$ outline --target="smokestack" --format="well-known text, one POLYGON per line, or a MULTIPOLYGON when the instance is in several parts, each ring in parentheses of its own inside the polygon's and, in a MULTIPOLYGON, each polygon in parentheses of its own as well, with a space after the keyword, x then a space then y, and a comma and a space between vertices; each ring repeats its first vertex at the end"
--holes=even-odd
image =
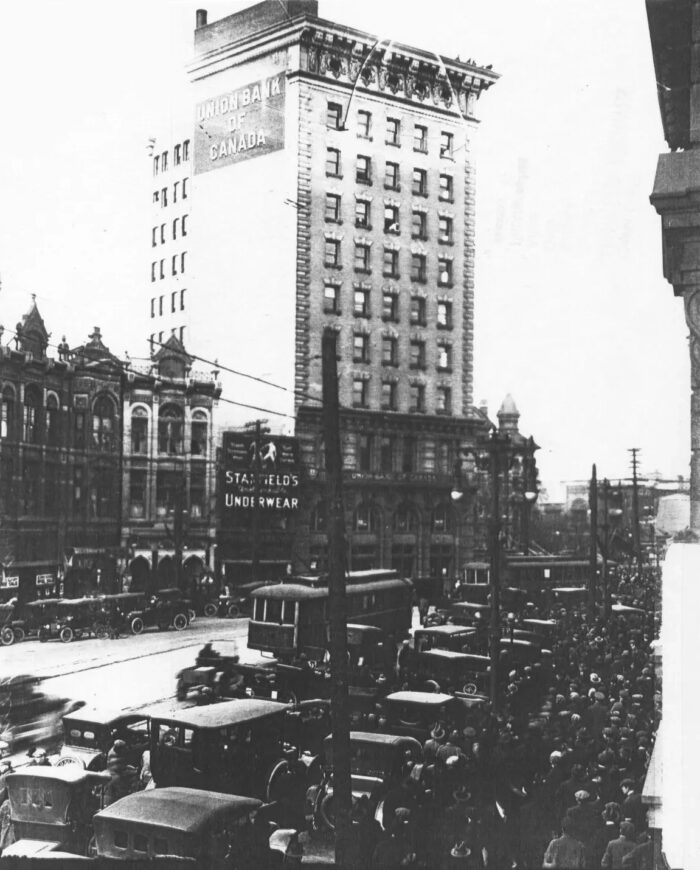
POLYGON ((207 10, 203 9, 198 9, 196 12, 196 28, 198 29, 207 25, 207 10))

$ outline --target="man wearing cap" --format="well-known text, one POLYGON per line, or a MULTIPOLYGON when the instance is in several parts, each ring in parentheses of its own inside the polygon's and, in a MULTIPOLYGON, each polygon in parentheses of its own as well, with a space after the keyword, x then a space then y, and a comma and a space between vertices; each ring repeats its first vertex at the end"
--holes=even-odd
POLYGON ((571 822, 565 818, 561 822, 562 835, 550 842, 544 854, 543 865, 544 870, 581 870, 585 870, 586 864, 584 845, 571 834, 571 822))
POLYGON ((620 836, 612 840, 608 843, 601 861, 601 867, 604 870, 622 870, 624 857, 635 848, 634 833, 634 826, 630 821, 621 822, 620 829, 620 836))
POLYGON ((646 810, 642 802, 642 798, 633 779, 628 778, 623 780, 620 784, 624 799, 621 805, 622 819, 629 820, 634 824, 636 831, 640 832, 646 830, 647 825, 646 810))
POLYGON ((446 730, 442 723, 437 722, 431 731, 428 739, 424 742, 423 749, 423 758, 426 764, 432 764, 436 759, 438 750, 443 744, 447 736, 446 730))

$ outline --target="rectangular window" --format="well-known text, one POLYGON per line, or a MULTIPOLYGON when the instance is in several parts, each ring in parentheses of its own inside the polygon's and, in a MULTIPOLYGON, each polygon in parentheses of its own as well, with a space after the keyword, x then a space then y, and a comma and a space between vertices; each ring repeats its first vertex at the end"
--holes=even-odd
POLYGON ((340 223, 340 211, 341 199, 340 195, 332 194, 326 194, 325 215, 325 220, 328 222, 340 223))
POLYGON ((387 411, 396 411, 396 405, 397 385, 393 382, 382 382, 381 399, 381 409, 387 411))
POLYGON ((342 106, 339 104, 330 102, 327 104, 326 121, 326 127, 329 129, 337 130, 341 129, 341 123, 343 111, 342 106))
POLYGON ((339 149, 331 148, 327 148, 326 165, 326 176, 341 177, 340 172, 340 153, 339 149))
POLYGON ((398 278, 399 276, 399 251, 387 248, 385 247, 383 257, 383 277, 398 278))
POLYGON ((370 313, 370 306, 369 291, 367 290, 359 289, 354 291, 353 302, 353 312, 355 316, 362 317, 369 317, 370 313))
POLYGON ((452 410, 451 393, 451 388, 447 386, 438 386, 436 390, 436 413, 441 414, 450 414, 452 410))
POLYGON ((356 182, 359 183, 368 185, 372 183, 371 174, 371 158, 363 155, 358 155, 356 165, 356 182))
POLYGON ((182 181, 182 198, 185 199, 188 197, 188 186, 189 178, 184 178, 182 181))
POLYGON ((182 156, 183 162, 189 160, 189 150, 190 140, 184 140, 182 144, 182 156))
POLYGON ((339 287, 327 284, 324 287, 324 312, 336 314, 340 313, 339 298, 339 287))
POLYGON ((182 252, 180 256, 180 272, 184 274, 186 267, 186 260, 187 252, 182 252))
POLYGON ((361 434, 357 436, 357 461, 358 469, 362 471, 372 471, 372 436, 361 434))
POLYGON ((382 320, 390 322, 398 322, 398 295, 394 293, 385 293, 383 294, 382 307, 382 320))
POLYGON ((156 301, 154 296, 152 299, 151 297, 151 317, 154 318, 155 316, 155 303, 156 301))
POLYGON ((427 196, 427 171, 419 168, 413 168, 412 185, 412 191, 413 195, 422 196, 427 196))
POLYGON ((438 328, 447 329, 452 329, 452 303, 448 301, 440 301, 437 305, 437 324, 438 328))
POLYGON ((165 275, 165 260, 161 258, 160 263, 160 279, 164 279, 165 275))
POLYGON ((453 280, 453 274, 452 269, 453 265, 452 260, 442 258, 438 260, 438 284, 441 286, 452 286, 453 280))
POLYGON ((421 340, 412 340, 410 343, 410 368, 416 370, 421 370, 425 369, 425 361, 426 357, 425 352, 425 342, 421 340))
POLYGON ((185 340, 186 327, 184 325, 179 327, 179 339, 182 344, 184 344, 185 340))
POLYGON ((178 200, 178 194, 179 182, 175 181, 173 185, 173 201, 175 204, 178 200))
POLYGON ((186 290, 184 289, 180 291, 180 310, 184 310, 185 308, 185 296, 186 290))
POLYGON ((415 296, 411 298, 410 315, 410 321, 411 325, 426 326, 426 300, 422 297, 415 296))
POLYGON ((392 336, 384 336, 382 339, 382 364, 388 366, 396 366, 398 363, 398 339, 392 336))
POLYGON ((370 202, 357 199, 355 207, 355 227, 366 229, 371 229, 370 214, 370 202))
POLYGON ((160 229, 160 238, 161 244, 164 244, 166 240, 165 237, 166 224, 161 224, 160 229))
POLYGON ((159 203, 160 195, 159 191, 154 191, 153 194, 153 203, 159 203))
POLYGON ((166 187, 161 190, 161 194, 160 203, 161 207, 167 207, 168 203, 167 192, 168 192, 166 187))
POLYGON ((326 239, 325 244, 324 266, 332 268, 340 268, 340 240, 326 239))
POLYGON ((415 125, 414 130, 414 135, 413 146, 415 151, 423 153, 427 153, 428 149, 428 132, 427 127, 420 125, 415 125))
POLYGON ((154 248, 157 244, 157 227, 152 228, 152 245, 154 248))
POLYGON ((175 312, 177 309, 177 291, 171 293, 171 313, 175 312))
POLYGON ((356 363, 368 363, 370 359, 369 351, 370 353, 369 337, 367 334, 361 333, 355 333, 353 339, 353 361, 356 363))
POLYGON ((357 119, 358 129, 357 136, 365 138, 370 138, 371 130, 371 114, 369 111, 359 110, 357 114, 357 119))
POLYGON ((156 175, 159 173, 159 165, 160 159, 159 155, 155 155, 153 159, 153 174, 156 175))
POLYGON ((412 214, 412 238, 423 240, 427 240, 427 216, 425 212, 414 211, 412 214))
POLYGON ((187 229, 188 215, 183 215, 181 219, 181 233, 182 237, 187 236, 187 229))
POLYGON ((403 442, 402 461, 402 471, 405 473, 409 473, 416 470, 416 451, 417 443, 414 436, 404 436, 403 442))
POLYGON ((399 177, 400 179, 399 170, 399 165, 396 163, 387 161, 385 169, 385 173, 384 188, 392 190, 400 190, 399 177))
POLYGON ((385 472, 392 472, 394 468, 395 439, 389 436, 383 436, 380 438, 379 451, 380 471, 385 472))
POLYGON ((441 131, 440 148, 440 157, 445 158, 452 158, 453 154, 453 146, 454 138, 452 133, 441 131))
POLYGON ((437 368, 439 371, 450 372, 452 371, 452 346, 447 344, 442 344, 438 346, 438 357, 437 368))
POLYGON ((368 405, 368 381, 357 378, 353 380, 353 388, 352 395, 353 407, 362 408, 366 408, 368 405))
POLYGON ((355 243, 355 249, 354 266, 355 270, 366 273, 370 273, 370 246, 363 243, 355 243))
POLYGON ((157 262, 152 262, 151 271, 151 280, 152 282, 156 280, 157 266, 157 262))
POLYGON ((420 254, 412 254, 411 265, 411 280, 424 283, 426 280, 427 272, 426 259, 426 255, 420 254))
POLYGON ((394 205, 385 205, 384 224, 384 232, 398 235, 400 233, 399 212, 399 207, 394 205))
POLYGON ((164 296, 160 296, 159 299, 159 315, 162 316, 163 314, 163 304, 164 296))
POLYGON ((387 118, 386 144, 396 146, 400 146, 400 120, 393 118, 387 118))
POLYGON ((438 241, 442 244, 453 244, 453 219, 449 217, 439 217, 438 230, 438 241))
MULTIPOLYGON (((129 513, 132 518, 142 518, 146 516, 146 485, 147 471, 136 470, 131 472, 129 483, 129 513)), ((135 452, 146 452, 140 450, 135 452)))
POLYGON ((422 384, 412 384, 410 387, 410 398, 409 411, 412 413, 425 413, 425 386, 422 384))
POLYGON ((161 154, 161 171, 165 172, 168 168, 168 152, 166 151, 161 154))
POLYGON ((174 146, 174 161, 175 165, 180 165, 181 161, 181 146, 182 145, 178 144, 174 146))
POLYGON ((177 262, 178 258, 177 255, 173 255, 171 259, 171 269, 172 275, 176 275, 177 273, 177 262))
POLYGON ((450 175, 440 174, 440 188, 439 199, 442 201, 452 202, 454 197, 453 194, 453 177, 450 175))
POLYGON ((172 227, 172 236, 173 240, 176 240, 177 236, 177 226, 179 221, 178 217, 173 220, 172 227))
MULTIPOLYGON (((191 470, 190 487, 190 515, 194 518, 201 518, 204 514, 205 510, 206 492, 206 470, 204 466, 200 465, 193 465, 191 470)), ((201 455, 205 455, 206 451, 206 440, 201 447, 201 455)), ((195 443, 193 439, 193 454, 195 443)))

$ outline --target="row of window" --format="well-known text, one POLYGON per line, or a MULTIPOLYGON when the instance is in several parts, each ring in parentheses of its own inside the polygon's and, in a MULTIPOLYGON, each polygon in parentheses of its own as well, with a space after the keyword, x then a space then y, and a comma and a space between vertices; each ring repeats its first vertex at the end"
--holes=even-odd
MULTIPOLYGON (((179 310, 185 310, 185 300, 186 288, 179 291, 173 291, 170 295, 170 312, 173 313, 179 310)), ((162 316, 167 307, 165 302, 166 296, 163 295, 151 298, 151 318, 158 316, 162 316)))
MULTIPOLYGON (((355 227, 366 230, 373 230, 371 201, 363 199, 355 199, 354 222, 355 227)), ((400 236, 401 230, 400 209, 398 205, 390 204, 384 204, 383 233, 400 236)), ((325 219, 327 223, 342 224, 342 195, 335 193, 327 193, 325 203, 325 219)), ((411 213, 411 238, 423 241, 428 241, 428 213, 420 209, 411 213)), ((454 244, 454 218, 446 215, 438 215, 437 239, 439 244, 454 244)))
MULTIPOLYGON (((384 134, 384 141, 386 145, 400 147, 402 143, 402 120, 395 117, 387 117, 385 121, 384 134)), ((358 110, 356 117, 356 131, 359 138, 373 139, 373 117, 371 112, 367 110, 358 110)), ((329 102, 327 106, 326 119, 326 125, 328 129, 337 130, 343 129, 343 120, 345 116, 345 109, 341 104, 329 102)), ((414 123, 412 130, 412 143, 414 151, 428 154, 428 130, 426 126, 414 123)), ((441 158, 452 159, 454 150, 454 135, 447 131, 440 131, 439 154, 441 158)))
MULTIPOLYGON (((364 241, 354 241, 353 267, 355 272, 366 274, 371 274, 371 243, 364 241)), ((383 250, 382 269, 382 276, 396 280, 401 277, 400 264, 400 250, 386 246, 383 250)), ((428 277, 428 255, 420 253, 410 253, 410 278, 412 282, 427 283, 428 277)), ((325 239, 324 262, 324 267, 337 269, 342 268, 341 241, 333 238, 325 239)), ((436 261, 437 265, 437 285, 443 287, 453 287, 453 259, 449 257, 438 257, 436 261)))
MULTIPOLYGON (((188 199, 189 177, 186 177, 179 181, 174 182, 172 186, 172 204, 178 202, 178 198, 184 199, 188 199)), ((168 187, 153 191, 153 203, 158 204, 163 208, 169 205, 168 187)))
MULTIPOLYGON (((164 405, 159 411, 157 425, 157 450, 159 454, 176 455, 183 455, 188 445, 192 456, 206 456, 209 430, 206 412, 194 409, 188 433, 185 423, 183 408, 176 405, 164 405), (189 437, 189 443, 184 439, 187 433, 189 437)), ((149 454, 150 420, 147 410, 138 406, 133 410, 131 418, 131 453, 138 455, 145 455, 149 454)))
MULTIPOLYGON (((352 523, 352 530, 356 532, 379 533, 384 527, 381 521, 381 512, 375 505, 363 501, 354 512, 352 523)), ((416 533, 420 527, 419 512, 417 508, 409 503, 405 503, 398 506, 393 517, 393 531, 399 533, 416 533)), ((455 525, 455 519, 453 507, 444 503, 435 507, 430 516, 430 528, 433 533, 453 533, 455 525)), ((311 516, 311 532, 322 532, 326 531, 327 515, 327 510, 325 502, 320 502, 313 508, 311 516)))
MULTIPOLYGON (((353 377, 352 384, 352 407, 367 410, 370 406, 370 379, 359 377, 353 377)), ((386 411, 395 411, 399 410, 398 396, 399 386, 395 381, 383 381, 381 385, 380 398, 380 409, 386 411)), ((424 384, 416 383, 409 385, 408 413, 426 413, 426 388, 424 384)), ((452 387, 438 384, 435 388, 435 413, 447 415, 452 413, 452 387)))
MULTIPOLYGON (((171 274, 174 276, 179 274, 183 274, 186 270, 186 264, 187 252, 183 252, 171 256, 171 274)), ((158 261, 153 261, 151 268, 151 281, 154 282, 159 279, 164 279, 166 274, 165 259, 158 261)))
MULTIPOLYGON (((187 236, 188 215, 184 215, 180 218, 175 218, 172 222, 172 239, 175 240, 179 237, 187 236)), ((167 225, 164 223, 159 226, 152 227, 152 246, 155 247, 159 244, 165 244, 166 240, 166 229, 167 225)))
MULTIPOLYGON (((183 142, 175 145, 173 149, 173 162, 176 166, 189 160, 190 140, 184 140, 183 142)), ((157 175, 168 170, 169 166, 169 153, 167 150, 153 157, 153 174, 157 175)))
MULTIPOLYGON (((353 336, 353 363, 371 364, 371 350, 370 335, 363 332, 355 332, 353 336)), ((382 336, 381 343, 381 365, 395 367, 399 366, 399 338, 394 336, 382 336)), ((426 370, 426 342, 422 339, 411 339, 409 343, 409 365, 412 370, 426 370)), ((453 363, 453 348, 451 344, 445 341, 439 341, 437 345, 437 354, 436 367, 438 371, 447 373, 452 371, 453 363)))
MULTIPOLYGON (((156 472, 155 487, 155 508, 156 518, 165 518, 181 505, 182 487, 182 473, 178 471, 166 471, 160 470, 156 472)), ((134 468, 129 474, 129 515, 135 519, 148 517, 150 512, 148 506, 148 471, 134 468)), ((189 517, 198 518, 204 515, 206 489, 206 470, 204 465, 199 466, 193 465, 190 471, 189 496, 189 517)))
MULTIPOLYGON (((357 184, 373 185, 372 157, 365 155, 356 155, 355 180, 357 184)), ((397 162, 385 161, 383 183, 385 189, 393 191, 401 191, 401 167, 397 162)), ((414 196, 427 197, 429 193, 428 176, 428 169, 414 167, 412 171, 411 192, 414 196)), ((325 168, 327 177, 338 178, 343 178, 340 149, 329 147, 327 151, 325 168)), ((449 202, 454 202, 454 179, 453 174, 439 173, 439 188, 438 197, 440 201, 449 202)))
MULTIPOLYGON (((372 293, 370 289, 354 288, 352 303, 354 316, 369 319, 372 315, 372 293)), ((412 326, 427 326, 428 318, 428 300, 422 296, 410 296, 409 321, 412 326)), ((324 286, 324 313, 341 314, 341 284, 329 280, 324 286)), ((382 294, 381 317, 386 322, 399 322, 399 292, 385 290, 382 294)), ((435 322, 438 329, 453 329, 453 306, 451 300, 438 300, 435 314, 435 322)))
MULTIPOLYGON (((167 333, 163 331, 159 331, 158 333, 151 333, 149 338, 150 352, 152 355, 164 343, 164 339, 167 339, 167 333)), ((172 327, 170 331, 170 335, 174 335, 178 337, 180 342, 184 345, 185 339, 186 328, 184 325, 179 327, 172 327)))

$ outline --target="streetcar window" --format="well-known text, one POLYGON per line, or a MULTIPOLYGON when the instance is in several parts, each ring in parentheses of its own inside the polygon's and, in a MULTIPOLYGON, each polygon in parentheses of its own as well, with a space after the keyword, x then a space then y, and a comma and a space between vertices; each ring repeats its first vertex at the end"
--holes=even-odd
POLYGON ((169 848, 168 841, 163 838, 156 837, 154 840, 154 854, 159 855, 167 855, 171 853, 169 848))
POLYGON ((113 837, 114 846, 121 849, 126 849, 128 846, 128 836, 126 832, 119 830, 115 830, 113 837))
POLYGON ((254 606, 254 620, 259 621, 264 621, 264 599, 260 598, 255 599, 254 606))
POLYGON ((134 834, 134 851, 145 853, 149 852, 148 851, 148 840, 146 836, 142 834, 134 834))
POLYGON ((269 623, 271 622, 282 623, 282 606, 283 602, 281 600, 273 599, 269 599, 268 602, 267 612, 265 621, 269 623))

